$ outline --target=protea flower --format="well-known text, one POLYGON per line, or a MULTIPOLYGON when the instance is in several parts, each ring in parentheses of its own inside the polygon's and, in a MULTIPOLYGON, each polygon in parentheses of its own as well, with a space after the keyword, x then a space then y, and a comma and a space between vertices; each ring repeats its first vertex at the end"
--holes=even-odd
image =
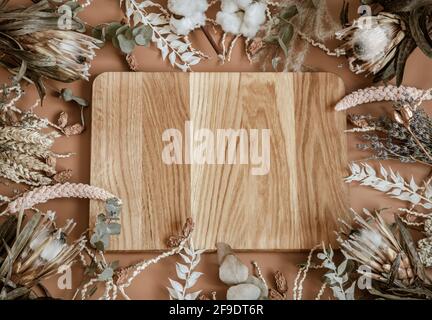
POLYGON ((348 2, 344 5, 341 16, 343 23, 349 27, 338 34, 340 39, 347 41, 341 48, 349 56, 351 70, 358 73, 374 74, 374 82, 390 80, 396 76, 396 82, 398 86, 402 84, 405 66, 410 54, 418 47, 427 56, 432 58, 432 40, 431 36, 432 26, 432 1, 428 0, 362 0, 362 4, 371 5, 379 5, 383 10, 378 15, 370 17, 361 17, 351 25, 347 25, 348 17, 348 2))
POLYGON ((90 64, 95 55, 95 50, 100 41, 80 32, 85 31, 85 26, 75 15, 75 10, 79 9, 79 5, 73 1, 67 4, 73 14, 69 25, 62 26, 59 19, 64 19, 56 6, 46 0, 43 0, 26 8, 11 9, 5 8, 6 0, 0 4, 0 51, 2 55, 0 62, 12 72, 17 75, 16 80, 26 77, 37 85, 41 97, 45 96, 45 91, 42 78, 48 78, 65 82, 70 82, 82 79, 88 79, 90 64))
POLYGON ((371 279, 371 286, 367 288, 371 294, 387 299, 401 299, 405 298, 432 299, 432 292, 431 279, 427 274, 421 260, 410 232, 399 217, 395 215, 395 224, 391 225, 385 222, 379 211, 374 213, 364 210, 364 218, 352 210, 355 226, 353 227, 342 221, 342 225, 338 239, 342 251, 346 258, 357 263, 356 275, 371 279))
POLYGON ((399 282, 405 286, 411 285, 415 279, 414 269, 408 255, 404 250, 399 240, 380 215, 379 213, 372 214, 365 210, 367 220, 354 212, 354 220, 360 227, 354 231, 350 230, 346 238, 339 238, 342 251, 347 258, 357 262, 361 265, 368 267, 368 271, 364 275, 380 282, 387 283, 399 282))
POLYGON ((4 244, 0 248, 0 278, 3 279, 3 285, 0 284, 0 293, 9 298, 16 298, 15 292, 18 288, 21 295, 25 295, 34 285, 58 272, 60 267, 70 266, 84 246, 86 241, 84 236, 72 243, 68 243, 67 239, 68 235, 76 225, 72 220, 68 220, 66 224, 63 228, 57 228, 55 224, 55 213, 49 212, 44 215, 37 213, 31 217, 18 234, 16 232, 18 225, 18 219, 14 217, 9 217, 0 227, 0 236, 7 236, 4 244))
POLYGON ((376 75, 394 59, 399 45, 405 37, 405 24, 398 16, 387 13, 381 13, 376 16, 366 17, 362 17, 354 21, 352 25, 336 33, 337 38, 344 41, 344 44, 338 48, 339 53, 348 56, 350 70, 358 74, 363 73, 376 75))

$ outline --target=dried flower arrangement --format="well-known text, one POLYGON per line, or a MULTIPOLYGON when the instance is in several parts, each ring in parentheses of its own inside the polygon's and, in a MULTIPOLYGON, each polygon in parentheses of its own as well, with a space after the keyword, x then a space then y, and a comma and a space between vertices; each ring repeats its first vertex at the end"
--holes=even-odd
MULTIPOLYGON (((0 235, 3 241, 0 247, 0 277, 2 281, 0 287, 0 299, 36 298, 37 296, 32 290, 36 285, 40 285, 41 281, 57 273, 60 268, 67 268, 79 258, 82 262, 86 264, 85 253, 89 256, 92 262, 96 264, 97 268, 94 272, 98 279, 106 283, 106 288, 110 287, 109 269, 112 265, 106 266, 106 262, 96 261, 96 253, 103 257, 103 248, 97 241, 94 250, 88 247, 85 234, 70 244, 67 240, 68 235, 75 226, 74 220, 68 220, 65 226, 61 228, 56 226, 55 213, 50 211, 46 213, 40 212, 35 206, 55 198, 69 197, 88 198, 106 201, 106 215, 111 220, 118 219, 121 202, 112 195, 101 189, 81 184, 71 184, 67 183, 41 187, 28 192, 13 200, 7 201, 7 208, 0 214, 7 217, 0 226, 0 235)), ((95 234, 100 235, 100 230, 96 227, 95 234)), ((106 289, 106 295, 110 295, 109 289, 106 289)))
POLYGON ((328 54, 334 56, 346 56, 349 63, 350 70, 357 74, 373 75, 375 82, 388 81, 396 77, 396 82, 398 86, 402 84, 405 66, 410 55, 418 46, 427 57, 432 57, 432 40, 430 36, 432 6, 428 1, 416 0, 412 1, 400 0, 391 1, 385 0, 363 0, 362 4, 371 5, 379 11, 374 14, 363 16, 348 24, 348 3, 344 3, 341 13, 341 21, 345 28, 336 33, 336 38, 345 42, 335 50, 331 51, 320 42, 316 42, 312 39, 306 38, 311 44, 324 50, 328 54))
POLYGON ((8 217, 0 226, 0 235, 4 241, 0 247, 0 276, 2 280, 0 287, 0 300, 10 300, 35 297, 31 290, 34 286, 50 276, 57 273, 60 266, 69 267, 84 245, 85 241, 83 237, 69 244, 67 240, 68 235, 75 225, 72 220, 68 220, 67 224, 61 228, 56 227, 55 220, 55 213, 51 212, 44 214, 37 212, 20 228, 17 217, 13 216, 8 217))
MULTIPOLYGON (((333 260, 333 253, 328 253, 323 244, 323 253, 318 253, 318 258, 325 262, 321 265, 330 271, 326 275, 326 281, 337 299, 354 299, 355 284, 363 282, 359 289, 367 289, 372 296, 388 299, 432 299, 432 278, 428 275, 427 268, 431 266, 431 217, 429 211, 432 207, 432 194, 431 177, 419 185, 412 177, 408 182, 399 173, 381 166, 378 174, 371 165, 354 163, 350 165, 351 175, 345 179, 349 183, 356 182, 384 193, 388 196, 403 201, 407 207, 399 207, 394 214, 394 222, 390 224, 384 220, 382 211, 371 212, 365 209, 361 215, 353 211, 353 224, 342 221, 337 237, 345 259, 336 269, 333 260), (421 235, 419 242, 414 241, 413 232, 421 235)), ((423 101, 431 99, 430 91, 425 91, 412 88, 388 86, 361 90, 345 97, 337 106, 336 110, 344 110, 359 104, 378 101, 393 101, 394 107, 393 120, 386 117, 375 119, 369 116, 353 115, 349 117, 355 128, 348 132, 375 132, 376 134, 367 136, 368 143, 366 149, 373 149, 375 159, 395 159, 405 162, 417 162, 430 166, 429 144, 430 140, 429 132, 431 127, 430 117, 419 107, 423 101)), ((359 147, 365 150, 365 145, 359 147)))
MULTIPOLYGON (((352 174, 344 180, 348 183, 356 182, 381 192, 388 196, 402 201, 404 205, 395 209, 393 222, 387 222, 384 218, 384 210, 376 210, 372 213, 365 208, 362 215, 352 211, 352 222, 340 221, 340 227, 336 234, 343 256, 340 264, 331 247, 321 244, 311 250, 305 264, 301 265, 295 279, 292 291, 294 300, 301 300, 303 296, 303 286, 309 272, 313 269, 325 270, 322 285, 314 299, 320 299, 329 288, 335 299, 349 300, 374 297, 381 299, 432 299, 432 279, 428 268, 432 267, 432 218, 429 211, 432 207, 432 177, 418 184, 413 178, 407 180, 400 174, 381 165, 378 172, 368 163, 353 163, 349 166, 352 174)), ((347 96, 336 106, 336 110, 345 110, 360 104, 381 101, 393 101, 395 108, 393 115, 394 120, 384 119, 375 120, 370 117, 358 115, 349 117, 355 128, 347 132, 376 132, 377 136, 382 133, 385 138, 373 138, 369 139, 376 158, 385 160, 391 158, 386 154, 378 153, 381 148, 404 150, 396 159, 406 162, 415 161, 430 167, 430 134, 431 122, 429 117, 421 108, 422 101, 432 99, 431 90, 421 90, 414 88, 389 86, 360 90, 347 96), (380 144, 378 149, 371 144, 380 144)), ((230 271, 227 276, 221 265, 219 278, 230 286, 232 277, 240 283, 248 275, 248 268, 232 256, 227 264, 230 271)), ((286 279, 281 272, 274 273, 276 288, 268 289, 268 298, 274 300, 288 300, 288 291, 286 279)), ((252 289, 246 289, 247 298, 257 298, 252 289)))
MULTIPOLYGON (((6 85, 0 90, 1 97, 0 100, 0 140, 1 144, 0 149, 0 176, 16 183, 23 183, 29 186, 37 186, 46 185, 56 182, 63 182, 70 177, 70 171, 66 171, 58 172, 55 167, 57 158, 68 157, 69 154, 62 155, 54 153, 51 148, 56 138, 60 137, 60 132, 67 133, 70 128, 67 124, 67 121, 63 121, 57 125, 37 116, 33 111, 37 104, 33 106, 27 111, 23 111, 16 106, 17 102, 21 99, 24 93, 19 84, 10 86, 6 85), (53 129, 51 132, 45 132, 48 128, 53 129)), ((65 114, 61 117, 65 118, 65 114)))
POLYGON ((263 28, 253 40, 249 44, 247 49, 253 61, 257 61, 261 64, 264 71, 275 71, 279 70, 296 72, 305 70, 304 61, 309 50, 310 46, 309 41, 316 42, 312 38, 322 42, 333 36, 336 31, 340 30, 340 25, 333 20, 328 11, 326 1, 283 1, 271 4, 276 7, 273 13, 269 12, 269 18, 263 28))
POLYGON ((137 71, 137 62, 132 52, 138 46, 147 46, 153 42, 161 52, 162 58, 169 61, 171 65, 184 71, 191 71, 191 67, 210 57, 193 48, 188 36, 197 30, 203 32, 213 47, 222 63, 230 60, 233 50, 239 38, 244 38, 246 43, 246 55, 251 62, 260 62, 264 70, 300 71, 303 67, 303 63, 310 46, 304 38, 323 41, 334 35, 341 27, 330 17, 325 0, 310 0, 306 1, 288 0, 275 2, 264 0, 169 0, 166 8, 158 3, 147 0, 140 2, 133 0, 120 0, 120 6, 124 7, 125 17, 124 21, 101 24, 93 29, 93 36, 104 42, 109 41, 125 55, 131 70, 137 71), (221 39, 221 49, 207 27, 220 28, 223 33, 221 39), (209 17, 207 13, 210 7, 218 5, 215 17, 209 17), (229 38, 231 43, 227 44, 229 38))
POLYGON ((8 0, 1 0, 0 5, 0 50, 2 54, 0 63, 15 75, 15 81, 17 82, 23 79, 35 84, 42 99, 46 93, 46 89, 42 79, 46 78, 65 82, 71 82, 81 79, 88 79, 90 63, 94 57, 99 40, 84 34, 85 24, 76 16, 83 7, 74 1, 69 1, 65 3, 56 4, 47 0, 43 0, 23 8, 7 8, 8 0), (71 13, 70 21, 64 27, 61 23, 63 14, 58 10, 60 5, 68 6, 71 13))

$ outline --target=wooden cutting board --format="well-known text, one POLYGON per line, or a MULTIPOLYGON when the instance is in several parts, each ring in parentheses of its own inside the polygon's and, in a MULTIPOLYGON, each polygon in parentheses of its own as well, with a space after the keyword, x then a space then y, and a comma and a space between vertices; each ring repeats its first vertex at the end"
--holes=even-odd
MULTIPOLYGON (((345 114, 333 112, 334 104, 345 95, 343 80, 332 74, 319 73, 106 73, 99 76, 94 83, 92 117, 91 184, 107 189, 122 198, 124 205, 122 212, 122 234, 112 239, 110 250, 159 250, 167 248, 165 242, 168 236, 178 234, 186 218, 192 216, 196 223, 194 238, 196 247, 212 249, 217 242, 225 241, 237 249, 290 250, 309 249, 322 241, 334 243, 334 233, 337 219, 347 215, 347 189, 342 178, 346 175, 347 155, 345 131, 346 125, 345 114), (229 140, 221 129, 231 129, 234 136, 233 145, 229 146, 229 140), (259 162, 257 157, 265 154, 267 149, 271 160, 259 162), (167 155, 176 160, 175 164, 163 162, 167 155), (186 161, 192 159, 201 159, 214 164, 186 161), (265 130, 269 135, 269 140, 264 137, 265 130), (182 153, 173 153, 181 149, 182 153)), ((103 209, 100 203, 92 202, 90 208, 90 226, 94 225, 97 216, 103 209)))

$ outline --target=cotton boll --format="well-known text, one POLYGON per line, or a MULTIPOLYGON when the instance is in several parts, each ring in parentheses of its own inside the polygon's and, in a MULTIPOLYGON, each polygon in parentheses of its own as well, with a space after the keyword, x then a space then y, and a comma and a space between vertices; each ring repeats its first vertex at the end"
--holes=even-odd
POLYGON ((245 10, 251 5, 252 1, 253 0, 236 0, 237 4, 240 9, 245 10))
POLYGON ((168 9, 173 13, 177 15, 179 15, 187 17, 193 15, 194 13, 201 12, 203 13, 207 10, 208 6, 207 0, 169 0, 168 3, 168 9))
POLYGON ((187 35, 193 30, 195 26, 194 22, 190 18, 186 17, 179 19, 172 17, 170 20, 170 25, 172 29, 176 34, 181 35, 187 35))
POLYGON ((226 32, 231 33, 236 35, 240 33, 240 28, 242 23, 243 17, 243 13, 239 12, 235 13, 228 13, 221 11, 217 13, 216 18, 216 22, 221 25, 222 29, 226 32))
POLYGON ((236 0, 222 0, 221 6, 221 10, 224 12, 229 13, 233 13, 237 12, 240 8, 238 6, 236 2, 236 0))
POLYGON ((254 38, 259 30, 260 25, 248 25, 247 23, 243 23, 241 26, 240 31, 241 34, 247 38, 254 38))
POLYGON ((207 0, 195 0, 195 12, 199 12, 203 13, 208 10, 208 5, 207 0))
POLYGON ((188 17, 192 22, 194 24, 194 28, 200 27, 205 25, 206 23, 206 16, 204 13, 198 12, 188 17))
POLYGON ((252 25, 259 26, 261 25, 265 22, 266 18, 266 14, 265 13, 266 9, 266 5, 263 3, 259 2, 251 4, 249 7, 247 7, 245 11, 244 22, 245 23, 250 26, 254 26, 252 25))

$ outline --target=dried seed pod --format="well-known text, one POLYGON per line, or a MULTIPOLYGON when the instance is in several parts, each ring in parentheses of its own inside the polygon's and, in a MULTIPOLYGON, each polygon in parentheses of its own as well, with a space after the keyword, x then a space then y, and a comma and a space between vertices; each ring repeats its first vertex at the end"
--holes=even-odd
POLYGON ((404 123, 405 125, 405 123, 401 114, 399 111, 395 110, 393 113, 394 118, 396 122, 403 125, 404 123))
POLYGON ((274 275, 276 286, 276 287, 279 292, 283 294, 287 292, 288 291, 288 287, 286 278, 285 277, 280 271, 276 271, 274 275))
POLYGON ((68 122, 68 114, 66 112, 62 111, 59 115, 58 117, 57 124, 60 128, 65 128, 67 126, 68 122))
POLYGON ((272 300, 285 300, 285 296, 280 293, 276 290, 272 288, 270 288, 269 291, 269 299, 272 300))
POLYGON ((76 124, 67 126, 64 128, 64 132, 66 136, 72 136, 81 134, 84 130, 84 128, 81 124, 77 123, 76 124))
POLYGON ((72 170, 64 170, 54 175, 53 180, 59 183, 64 183, 70 180, 72 176, 72 170))
POLYGON ((405 105, 401 108, 400 112, 405 122, 409 122, 412 118, 413 117, 413 113, 410 106, 409 105, 405 105))

